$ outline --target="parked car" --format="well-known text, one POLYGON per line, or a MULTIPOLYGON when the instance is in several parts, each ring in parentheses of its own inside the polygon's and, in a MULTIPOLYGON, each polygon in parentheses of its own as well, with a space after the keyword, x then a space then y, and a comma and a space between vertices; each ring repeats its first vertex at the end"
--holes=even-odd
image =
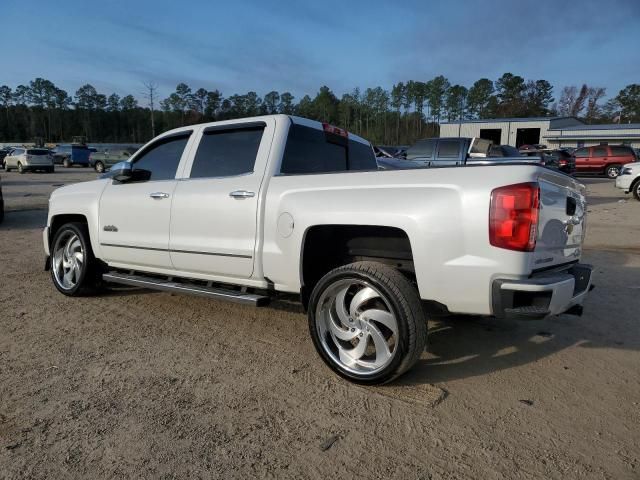
POLYGON ((588 174, 605 175, 609 178, 615 178, 619 175, 623 165, 638 161, 634 150, 630 147, 625 145, 599 145, 597 146, 585 147, 577 149, 574 153, 576 161, 576 172, 580 174, 588 174))
POLYGON ((4 159, 4 169, 8 172, 14 168, 21 174, 30 171, 44 171, 48 173, 54 173, 54 167, 53 159, 48 149, 40 148, 33 148, 19 147, 13 149, 4 159))
POLYGON ((624 165, 619 176, 616 179, 616 187, 622 189, 627 194, 632 193, 636 200, 640 201, 640 162, 635 162, 624 165))
POLYGON ((91 151, 87 145, 81 144, 63 144, 55 147, 52 151, 55 164, 61 164, 66 168, 72 167, 74 165, 80 165, 84 167, 89 167, 89 158, 91 151))
POLYGON ((568 174, 573 174, 576 170, 576 161, 574 156, 562 149, 554 150, 543 152, 542 156, 545 166, 556 169, 568 174))
POLYGON ((113 151, 106 150, 102 152, 91 153, 89 159, 89 165, 94 168, 96 172, 101 173, 110 168, 114 165, 120 162, 125 161, 135 152, 135 149, 113 151))
POLYGON ((4 163, 4 158, 9 154, 12 149, 11 147, 2 147, 4 148, 0 148, 0 165, 3 165, 4 163))
POLYGON ((444 168, 381 172, 377 167, 371 143, 340 128, 298 117, 273 115, 194 125, 166 132, 142 147, 129 161, 113 166, 108 177, 62 187, 52 192, 43 240, 53 284, 64 296, 78 296, 95 291, 101 281, 204 296, 259 306, 278 296, 297 294, 308 315, 310 334, 319 356, 333 371, 352 381, 367 384, 387 383, 409 369, 420 357, 426 345, 427 327, 425 311, 433 310, 514 318, 540 318, 565 312, 579 314, 590 286, 591 267, 578 263, 582 250, 586 205, 583 186, 569 176, 531 164, 482 165, 472 168, 444 168))

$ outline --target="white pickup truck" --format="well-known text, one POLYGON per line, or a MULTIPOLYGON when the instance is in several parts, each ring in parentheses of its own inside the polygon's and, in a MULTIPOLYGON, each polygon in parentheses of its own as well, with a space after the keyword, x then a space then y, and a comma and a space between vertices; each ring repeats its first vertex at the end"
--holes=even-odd
POLYGON ((43 241, 54 286, 65 295, 77 296, 95 292, 104 281, 262 305, 275 297, 297 294, 308 313, 310 333, 319 355, 337 374, 356 382, 374 384, 390 381, 409 369, 426 349, 427 317, 433 311, 519 318, 540 318, 565 312, 580 313, 591 282, 591 267, 579 263, 585 230, 585 188, 567 175, 534 165, 488 165, 417 170, 378 170, 371 145, 366 140, 330 125, 291 116, 276 115, 189 126, 163 133, 99 180, 62 187, 52 193, 43 241))

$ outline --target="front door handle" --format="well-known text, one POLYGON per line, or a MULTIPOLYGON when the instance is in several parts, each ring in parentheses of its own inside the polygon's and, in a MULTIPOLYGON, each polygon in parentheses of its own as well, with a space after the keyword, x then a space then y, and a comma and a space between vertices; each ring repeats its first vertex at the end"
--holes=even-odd
POLYGON ((168 193, 160 192, 155 192, 148 195, 152 198, 157 199, 164 199, 169 197, 169 195, 168 193))
POLYGON ((234 198, 244 199, 245 198, 250 198, 255 196, 255 192, 243 190, 238 190, 234 191, 231 191, 229 195, 234 198))

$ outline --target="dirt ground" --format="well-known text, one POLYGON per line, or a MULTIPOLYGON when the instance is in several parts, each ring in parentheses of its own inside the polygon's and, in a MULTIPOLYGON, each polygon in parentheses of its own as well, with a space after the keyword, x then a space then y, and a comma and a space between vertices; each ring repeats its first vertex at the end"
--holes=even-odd
POLYGON ((595 283, 583 317, 563 316, 536 322, 513 322, 484 318, 449 318, 430 321, 429 348, 412 372, 390 386, 374 388, 357 387, 334 376, 317 357, 308 335, 306 317, 295 304, 281 303, 260 309, 192 297, 121 288, 98 297, 73 300, 57 293, 45 271, 40 229, 45 224, 47 198, 54 185, 96 178, 90 171, 61 169, 64 174, 2 174, 8 213, 0 230, 0 478, 244 478, 561 479, 640 479, 640 203, 623 195, 607 179, 582 179, 589 187, 588 239, 584 259, 596 266, 595 283))

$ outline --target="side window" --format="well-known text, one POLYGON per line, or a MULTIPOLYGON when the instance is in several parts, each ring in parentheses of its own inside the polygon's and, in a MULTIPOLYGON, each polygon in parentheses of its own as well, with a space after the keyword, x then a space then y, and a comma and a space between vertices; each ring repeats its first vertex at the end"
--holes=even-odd
POLYGON ((244 174, 253 172, 254 166, 264 127, 212 131, 204 133, 199 145, 191 170, 190 178, 223 177, 244 174))
POLYGON ((438 145, 437 159, 458 159, 460 156, 460 142, 456 140, 441 140, 438 145))
POLYGON ((153 144, 144 151, 135 160, 133 166, 134 170, 145 170, 149 176, 145 180, 166 180, 175 178, 177 170, 181 157, 190 135, 176 136, 161 140, 153 144))
POLYGON ((361 142, 354 139, 314 128, 294 123, 290 128, 280 170, 281 174, 312 174, 331 173, 349 171, 377 171, 377 164, 373 149, 370 144, 361 142))
POLYGON ((418 142, 412 147, 407 150, 407 154, 406 159, 409 160, 425 159, 429 160, 432 158, 436 140, 423 140, 418 142))
POLYGON ((629 147, 621 146, 611 146, 611 155, 614 156, 628 156, 633 154, 630 148, 629 147))
POLYGON ((595 147, 593 150, 593 157, 606 157, 608 154, 607 147, 595 147))
POLYGON ((580 148, 574 152, 574 156, 577 157, 589 157, 589 149, 587 148, 580 148))

